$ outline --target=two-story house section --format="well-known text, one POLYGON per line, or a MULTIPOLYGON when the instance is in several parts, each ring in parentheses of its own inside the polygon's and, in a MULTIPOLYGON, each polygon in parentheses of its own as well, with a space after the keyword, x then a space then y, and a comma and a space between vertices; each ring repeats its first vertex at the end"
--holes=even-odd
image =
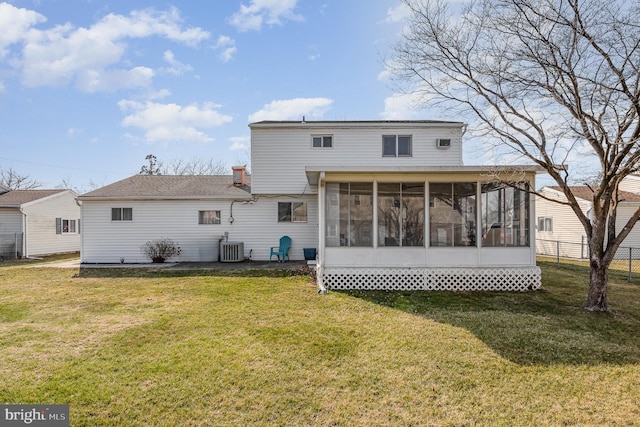
POLYGON ((391 289, 518 290, 537 289, 540 285, 540 270, 535 266, 534 199, 526 190, 535 187, 536 166, 464 166, 462 160, 462 141, 465 125, 460 122, 428 121, 264 121, 250 124, 252 152, 252 194, 258 204, 270 203, 266 210, 286 220, 277 222, 282 232, 295 240, 299 235, 307 246, 313 233, 318 251, 318 283, 321 289, 391 289), (496 176, 518 177, 507 183, 496 182, 496 176), (303 213, 298 221, 294 220, 296 209, 303 213))

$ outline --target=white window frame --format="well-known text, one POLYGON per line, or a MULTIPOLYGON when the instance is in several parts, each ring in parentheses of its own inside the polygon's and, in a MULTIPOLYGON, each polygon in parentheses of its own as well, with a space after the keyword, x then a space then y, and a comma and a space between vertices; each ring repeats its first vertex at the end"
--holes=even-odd
POLYGON ((198 210, 198 225, 218 225, 222 223, 221 218, 221 210, 198 210))
POLYGON ((289 201, 287 202, 278 202, 277 206, 277 211, 278 215, 277 220, 280 223, 306 223, 308 220, 308 207, 306 201, 289 201), (290 212, 288 220, 280 218, 280 204, 289 204, 289 212, 290 212), (304 220, 296 218, 293 213, 295 208, 296 207, 293 205, 304 206, 304 220))
POLYGON ((77 219, 66 219, 59 216, 56 220, 56 234, 79 234, 80 232, 79 225, 81 220, 77 219))
POLYGON ((111 210, 111 221, 113 222, 132 221, 133 219, 133 208, 129 207, 112 207, 111 210), (115 218, 113 214, 117 211, 115 210, 119 210, 119 218, 115 218), (125 212, 129 212, 130 214, 128 218, 125 218, 125 212))
POLYGON ((326 135, 312 135, 311 140, 311 147, 314 149, 328 149, 333 148, 333 135, 328 134, 326 135), (317 140, 319 145, 316 145, 316 140, 317 140), (326 145, 327 141, 329 142, 329 145, 326 145))
POLYGON ((63 217, 62 222, 62 234, 76 234, 76 220, 74 219, 64 219, 63 217))
POLYGON ((412 135, 403 135, 400 134, 396 135, 382 135, 382 157, 413 157, 413 152, 412 135), (389 138, 394 138, 394 150, 393 154, 389 153, 385 154, 385 139, 389 138), (408 154, 399 154, 400 144, 400 138, 408 138, 408 154))
POLYGON ((542 216, 538 217, 538 231, 545 232, 552 232, 553 230, 553 217, 547 217, 542 216))

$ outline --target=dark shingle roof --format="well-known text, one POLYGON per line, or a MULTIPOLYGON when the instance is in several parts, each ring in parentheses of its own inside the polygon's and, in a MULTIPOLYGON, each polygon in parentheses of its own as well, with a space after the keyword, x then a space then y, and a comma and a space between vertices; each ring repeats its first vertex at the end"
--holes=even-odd
POLYGON ((0 207, 18 207, 24 204, 66 191, 65 189, 48 189, 42 190, 36 189, 38 190, 11 190, 0 195, 0 207))
MULTIPOLYGON (((575 197, 585 200, 592 203, 593 197, 593 191, 589 187, 585 186, 570 186, 570 188, 575 197)), ((619 191, 618 194, 621 201, 632 202, 640 202, 640 194, 637 194, 625 191, 619 191)), ((561 187, 557 186, 550 186, 549 188, 556 190, 562 193, 561 187)))
POLYGON ((242 198, 250 196, 250 177, 247 173, 245 177, 245 186, 233 186, 233 175, 135 175, 130 177, 79 196, 79 200, 103 199, 177 199, 242 198))

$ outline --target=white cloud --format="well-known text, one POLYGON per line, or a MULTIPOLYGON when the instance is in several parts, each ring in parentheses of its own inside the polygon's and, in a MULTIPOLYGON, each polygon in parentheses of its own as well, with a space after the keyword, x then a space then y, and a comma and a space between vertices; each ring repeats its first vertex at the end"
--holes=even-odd
POLYGON ((205 103, 200 106, 195 104, 184 106, 172 103, 166 104, 151 102, 142 102, 127 100, 121 100, 118 104, 121 110, 128 114, 122 121, 123 126, 141 129, 144 133, 143 139, 149 143, 159 142, 163 143, 180 142, 189 142, 204 143, 214 140, 200 129, 215 127, 231 121, 233 117, 217 112, 220 106, 212 103, 205 103))
POLYGON ((419 94, 415 93, 409 94, 395 94, 386 98, 384 102, 385 110, 379 115, 386 120, 408 120, 424 118, 424 112, 420 112, 417 108, 424 98, 419 94))
POLYGON ((248 136, 244 136, 240 137, 234 137, 230 138, 232 144, 229 149, 231 151, 237 151, 241 150, 245 151, 250 149, 250 137, 248 136))
POLYGON ((242 31, 260 30, 265 22, 269 26, 277 25, 282 25, 283 20, 301 21, 303 19, 301 15, 295 14, 293 11, 296 6, 297 0, 251 0, 248 6, 241 4, 240 10, 232 15, 229 19, 229 23, 235 27, 238 31, 242 31))
POLYGON ((136 67, 129 70, 120 69, 112 70, 83 70, 79 72, 76 78, 76 87, 81 90, 88 93, 115 91, 122 89, 136 88, 141 87, 150 87, 155 72, 151 69, 146 67, 136 67))
POLYGON ((0 3, 0 37, 0 59, 4 57, 7 52, 6 48, 10 45, 24 40, 30 28, 39 23, 45 22, 46 18, 42 15, 36 12, 22 8, 17 8, 9 3, 0 3))
POLYGON ((150 9, 130 12, 129 16, 110 14, 88 28, 81 27, 77 28, 68 23, 45 30, 28 29, 22 34, 25 42, 21 64, 23 83, 29 87, 64 85, 74 83, 81 90, 90 92, 137 87, 149 87, 155 72, 144 66, 124 67, 128 39, 157 36, 188 45, 194 45, 209 37, 209 33, 199 28, 184 28, 178 10, 173 8, 168 11, 157 11, 150 9))
POLYGON ((302 120, 302 117, 305 116, 310 119, 321 118, 330 107, 334 100, 326 98, 297 98, 286 100, 277 100, 263 106, 263 108, 249 116, 249 121, 254 122, 266 120, 302 120))
POLYGON ((171 66, 163 69, 167 73, 178 76, 193 69, 190 65, 181 63, 180 61, 176 60, 174 55, 172 51, 168 50, 163 53, 163 59, 171 66))
POLYGON ((227 36, 219 36, 217 42, 212 49, 221 51, 219 58, 225 63, 231 60, 235 54, 237 50, 235 46, 235 40, 227 36))
POLYGON ((391 23, 395 23, 403 21, 410 16, 411 12, 404 2, 402 2, 397 5, 388 9, 387 14, 385 21, 391 23))

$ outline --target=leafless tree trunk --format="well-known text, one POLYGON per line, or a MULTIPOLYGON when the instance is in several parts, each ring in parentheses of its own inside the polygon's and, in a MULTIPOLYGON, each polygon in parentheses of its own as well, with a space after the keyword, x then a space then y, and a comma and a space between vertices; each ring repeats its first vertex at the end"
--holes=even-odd
POLYGON ((590 262, 591 276, 586 309, 594 311, 608 311, 607 294, 608 269, 616 251, 640 217, 640 208, 631 216, 622 229, 616 230, 615 223, 619 199, 618 190, 621 181, 627 176, 638 172, 640 153, 640 5, 638 1, 564 0, 478 0, 455 10, 444 0, 404 0, 410 11, 407 27, 387 64, 401 86, 422 96, 422 105, 439 105, 451 112, 472 118, 472 128, 498 151, 513 153, 544 168, 562 190, 570 206, 585 229, 591 254, 590 262), (594 188, 591 218, 582 212, 570 186, 577 173, 559 166, 580 160, 593 165, 593 175, 599 177, 594 188))

